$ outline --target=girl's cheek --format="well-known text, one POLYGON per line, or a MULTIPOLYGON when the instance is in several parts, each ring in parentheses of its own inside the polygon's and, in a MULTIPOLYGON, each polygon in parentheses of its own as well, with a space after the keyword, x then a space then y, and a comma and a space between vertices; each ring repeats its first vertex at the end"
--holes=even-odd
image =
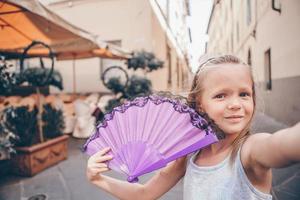
POLYGON ((215 104, 214 107, 216 111, 217 109, 220 113, 222 111, 227 107, 228 103, 224 100, 225 101, 220 101, 215 104))
POLYGON ((246 106, 248 109, 249 110, 253 110, 254 108, 254 103, 252 101, 248 101, 246 104, 246 106))

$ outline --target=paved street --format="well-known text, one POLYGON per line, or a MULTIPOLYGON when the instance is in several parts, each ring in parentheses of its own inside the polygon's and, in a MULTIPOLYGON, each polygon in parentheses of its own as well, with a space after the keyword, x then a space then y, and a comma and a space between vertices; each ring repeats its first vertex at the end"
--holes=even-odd
MULTIPOLYGON (((43 194, 47 196, 47 200, 111 200, 116 199, 90 184, 89 184, 85 177, 85 168, 87 157, 79 150, 85 140, 80 140, 71 138, 69 142, 69 155, 68 159, 55 166, 48 169, 31 178, 26 178, 11 176, 5 176, 0 178, 0 200, 26 200, 30 197, 37 194, 43 194)), ((293 200, 300 199, 300 165, 298 164, 285 169, 274 170, 274 200, 293 200)), ((286 126, 262 114, 258 114, 255 118, 253 126, 254 132, 273 132, 286 126)), ((179 182, 175 187, 164 196, 161 200, 182 200, 182 182, 179 182)), ((141 178, 141 182, 145 181, 152 175, 150 174, 141 178)), ((118 175, 112 172, 108 174, 114 177, 118 177, 118 175)))

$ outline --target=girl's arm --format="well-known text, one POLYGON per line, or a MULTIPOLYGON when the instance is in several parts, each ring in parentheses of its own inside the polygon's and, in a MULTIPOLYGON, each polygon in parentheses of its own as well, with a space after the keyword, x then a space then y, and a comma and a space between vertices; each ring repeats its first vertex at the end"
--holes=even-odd
POLYGON ((260 133, 262 134, 254 134, 245 142, 244 147, 245 151, 248 152, 248 158, 246 161, 246 165, 251 163, 255 165, 255 164, 267 169, 270 168, 278 168, 287 166, 300 161, 300 122, 294 126, 286 129, 283 129, 272 134, 260 133))
POLYGON ((144 185, 136 183, 130 183, 99 174, 109 170, 104 162, 113 158, 105 155, 110 149, 106 149, 102 151, 89 158, 87 169, 87 176, 89 181, 102 189, 120 199, 128 199, 132 200, 137 199, 142 200, 140 199, 150 200, 159 198, 161 196, 174 186, 182 177, 185 173, 185 168, 186 158, 182 158, 175 161, 171 163, 163 169, 153 177, 144 185))

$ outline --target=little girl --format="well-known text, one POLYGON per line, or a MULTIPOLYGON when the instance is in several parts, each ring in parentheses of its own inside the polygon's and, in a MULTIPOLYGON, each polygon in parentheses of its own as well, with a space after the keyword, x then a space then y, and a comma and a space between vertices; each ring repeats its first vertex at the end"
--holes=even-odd
POLYGON ((281 130, 273 134, 262 133, 251 135, 249 129, 254 113, 256 103, 255 98, 255 89, 250 67, 235 56, 228 55, 207 58, 200 66, 194 78, 191 90, 188 99, 192 107, 200 112, 204 112, 225 132, 225 139, 209 146, 196 153, 188 159, 184 157, 172 162, 149 180, 146 184, 142 185, 137 183, 133 184, 106 176, 100 173, 110 170, 105 162, 113 158, 105 154, 109 151, 108 147, 90 157, 87 164, 87 176, 89 181, 120 199, 137 200, 148 200, 157 199, 174 186, 184 176, 184 200, 191 200, 236 200, 273 199, 270 194, 272 179, 271 168, 285 167, 300 160, 300 122, 292 128, 281 130))

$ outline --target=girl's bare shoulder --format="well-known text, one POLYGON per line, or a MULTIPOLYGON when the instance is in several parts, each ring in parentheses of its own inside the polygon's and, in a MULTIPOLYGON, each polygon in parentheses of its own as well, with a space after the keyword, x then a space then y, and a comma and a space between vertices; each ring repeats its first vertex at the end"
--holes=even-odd
POLYGON ((244 168, 247 168, 252 167, 256 165, 259 165, 259 163, 257 163, 256 155, 262 153, 263 153, 266 143, 269 138, 272 134, 268 133, 256 133, 251 135, 246 139, 241 148, 241 158, 244 168))
POLYGON ((241 159, 244 170, 249 180, 255 187, 261 191, 269 193, 268 192, 270 191, 271 185, 272 176, 270 168, 264 166, 257 158, 257 154, 259 154, 259 152, 263 153, 264 149, 265 148, 261 148, 261 144, 262 146, 265 140, 266 141, 271 134, 267 133, 259 133, 249 136, 242 146, 241 153, 241 159))

